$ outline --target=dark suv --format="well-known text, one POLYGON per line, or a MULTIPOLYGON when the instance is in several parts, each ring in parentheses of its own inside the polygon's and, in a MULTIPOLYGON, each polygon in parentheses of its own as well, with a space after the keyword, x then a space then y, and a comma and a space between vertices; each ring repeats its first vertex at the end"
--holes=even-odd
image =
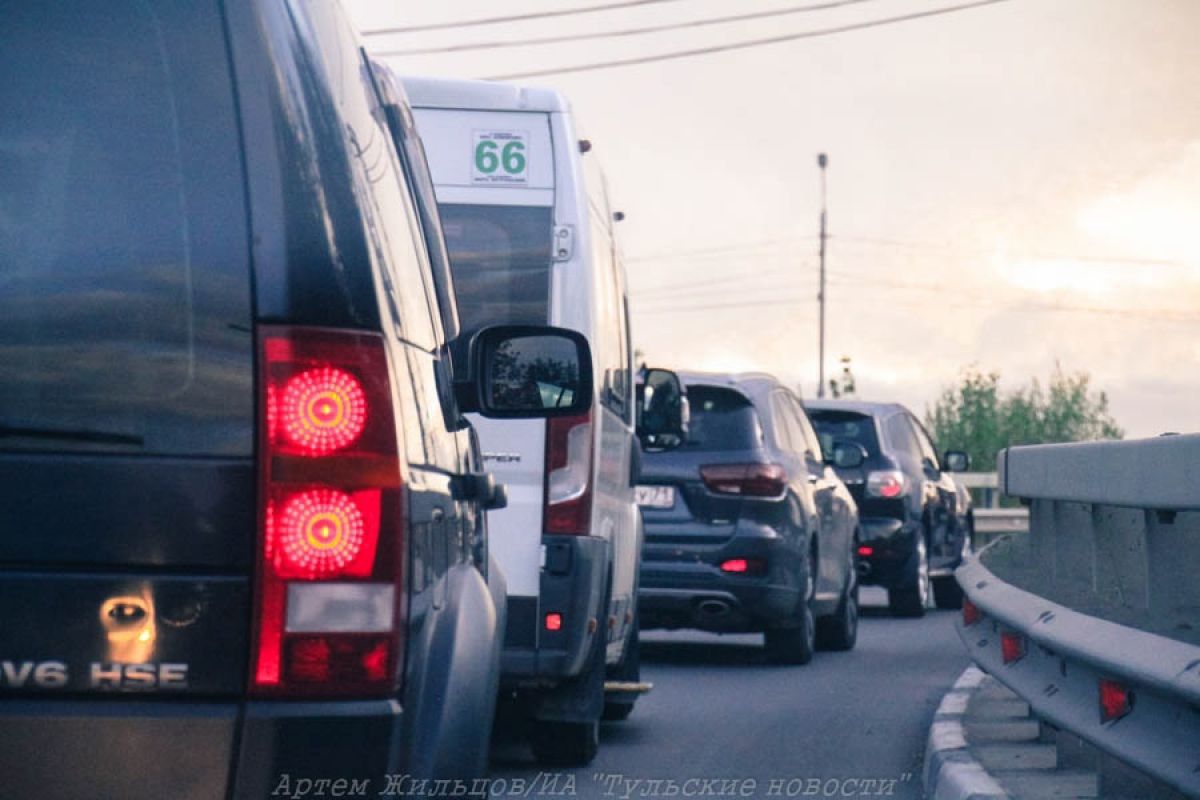
MULTIPOLYGON (((816 646, 847 650, 856 644, 858 617, 857 585, 854 556, 859 523, 854 501, 832 469, 824 462, 818 440, 796 396, 769 375, 680 374, 685 385, 691 418, 686 440, 671 449, 649 448, 644 457, 637 496, 644 515, 645 538, 639 595, 641 629, 689 627, 718 632, 764 632, 767 651, 774 661, 802 664, 810 660, 816 646)), ((858 450, 838 451, 852 462, 858 450)))
POLYGON ((902 616, 922 616, 929 604, 931 592, 938 608, 959 608, 962 593, 952 574, 970 548, 973 519, 966 493, 961 493, 949 473, 968 469, 967 454, 951 450, 940 458, 929 434, 915 416, 902 405, 835 400, 806 401, 807 411, 827 450, 835 440, 857 442, 864 451, 865 463, 857 467, 839 467, 838 471, 858 502, 863 538, 858 550, 863 583, 886 587, 891 611, 902 616))
POLYGON ((333 2, 108 2, 2 3, 0 145, 0 620, 0 796, 7 798, 263 798, 297 779, 372 781, 377 793, 386 773, 459 778, 483 773, 496 694, 504 593, 502 576, 489 569, 482 510, 504 499, 484 473, 464 412, 542 417, 582 412, 583 407, 545 409, 524 390, 558 366, 566 384, 557 393, 590 402, 591 366, 580 336, 541 327, 459 332, 447 271, 432 268, 405 169, 393 149, 372 77, 351 27, 333 2), (446 353, 467 338, 453 367, 446 353))

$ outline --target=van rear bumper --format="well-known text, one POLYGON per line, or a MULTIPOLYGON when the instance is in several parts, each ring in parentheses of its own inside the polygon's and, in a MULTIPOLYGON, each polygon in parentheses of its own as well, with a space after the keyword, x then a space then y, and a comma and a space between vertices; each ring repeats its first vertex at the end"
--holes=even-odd
POLYGON ((399 704, 389 700, 340 703, 175 703, 126 696, 121 699, 94 701, 23 698, 0 701, 0 781, 4 798, 108 797, 126 800, 258 800, 268 797, 286 775, 294 787, 297 779, 367 780, 375 787, 386 785, 385 776, 400 771, 388 742, 397 742, 401 713, 399 704))
POLYGON ((563 678, 574 677, 584 669, 595 636, 606 630, 604 622, 607 612, 603 609, 608 571, 608 542, 602 538, 589 536, 543 535, 546 556, 540 579, 540 596, 536 598, 509 598, 508 626, 502 658, 502 681, 507 686, 554 683, 563 678), (545 617, 551 613, 561 614, 561 627, 557 630, 548 630, 545 617))

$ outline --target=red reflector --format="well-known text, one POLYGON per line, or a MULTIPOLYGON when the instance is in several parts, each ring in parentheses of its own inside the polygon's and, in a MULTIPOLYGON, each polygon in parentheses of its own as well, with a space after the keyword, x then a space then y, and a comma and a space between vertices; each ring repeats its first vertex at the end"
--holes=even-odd
POLYGON ((869 545, 860 545, 857 550, 857 554, 861 557, 868 557, 872 556, 874 552, 874 548, 869 545))
POLYGON ((1133 693, 1123 685, 1115 681, 1102 678, 1099 682, 1099 694, 1102 723, 1109 723, 1120 719, 1132 712, 1133 702, 1133 693))
POLYGON ((786 491, 787 477, 785 469, 777 464, 749 463, 751 464, 723 464, 705 465, 700 467, 701 477, 707 488, 714 493, 758 497, 778 497, 786 491))
POLYGON ((723 571, 733 573, 747 573, 749 565, 746 559, 731 559, 722 563, 719 568, 723 571))
POLYGON ((390 681, 390 642, 388 636, 327 636, 293 636, 288 639, 286 662, 286 674, 289 681, 303 684, 330 683, 340 684, 343 690, 352 686, 361 689, 368 689, 374 685, 387 685, 390 681))
POLYGON ((965 626, 971 626, 976 624, 982 620, 982 613, 978 607, 968 598, 964 597, 962 608, 963 622, 965 626))
POLYGON ((1006 632, 1001 634, 1001 641, 1002 659, 1004 664, 1011 664, 1017 662, 1026 655, 1026 645, 1024 637, 1021 634, 1012 632, 1006 632))
POLYGON ((359 380, 346 371, 330 367, 317 367, 292 376, 283 388, 280 409, 277 413, 287 440, 309 456, 321 456, 344 448, 356 441, 365 428, 367 417, 367 403, 365 393, 359 380))
POLYGON ((545 627, 547 631, 557 632, 561 630, 563 625, 563 617, 561 613, 555 612, 550 612, 545 615, 545 627))

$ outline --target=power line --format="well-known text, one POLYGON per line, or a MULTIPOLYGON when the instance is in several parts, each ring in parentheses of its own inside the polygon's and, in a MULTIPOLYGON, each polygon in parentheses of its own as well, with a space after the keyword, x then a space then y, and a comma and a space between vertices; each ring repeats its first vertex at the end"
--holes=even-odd
POLYGON ((807 12, 826 10, 878 0, 829 0, 821 3, 680 22, 613 30, 528 38, 524 39, 471 42, 444 46, 386 50, 376 52, 380 56, 401 56, 435 54, 469 51, 503 49, 601 39, 626 37, 680 30, 790 15, 807 12))
POLYGON ((575 65, 553 69, 543 69, 492 76, 488 80, 510 80, 551 75, 569 74, 665 61, 771 45, 805 39, 821 37, 922 19, 1010 1, 1008 0, 976 0, 972 2, 887 18, 823 29, 778 36, 631 58, 575 65))
POLYGON ((364 31, 363 35, 368 36, 429 31, 465 27, 472 27, 512 22, 586 14, 639 6, 677 2, 681 0, 623 0, 625 1, 593 6, 578 7, 542 12, 535 12, 469 20, 451 21, 418 25, 391 27, 364 31))
POLYGON ((785 238, 718 245, 696 249, 667 251, 639 256, 626 256, 624 260, 629 263, 652 261, 672 260, 680 258, 711 254, 755 250, 782 245, 798 244, 804 241, 811 241, 818 237, 812 236, 785 238))

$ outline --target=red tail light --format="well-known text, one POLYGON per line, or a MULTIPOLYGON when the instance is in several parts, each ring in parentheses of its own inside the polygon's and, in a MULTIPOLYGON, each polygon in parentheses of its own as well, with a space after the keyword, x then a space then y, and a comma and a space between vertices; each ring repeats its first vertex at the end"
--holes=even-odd
POLYGON ((882 470, 868 473, 865 492, 868 497, 879 497, 889 499, 894 499, 907 494, 909 487, 908 477, 900 470, 882 470))
POLYGON ((590 411, 580 415, 547 419, 546 446, 546 488, 545 493, 544 526, 546 534, 588 535, 590 526, 592 490, 591 480, 593 449, 592 417, 590 411))
POLYGON ((760 559, 754 559, 736 558, 726 560, 720 564, 720 569, 725 572, 734 574, 757 575, 766 573, 766 563, 760 559))
POLYGON ((546 631, 556 632, 561 630, 563 625, 563 615, 559 612, 551 612, 546 614, 544 622, 546 631))
POLYGON ((968 598, 964 597, 962 607, 963 622, 965 626, 971 626, 976 624, 982 620, 982 611, 968 598))
POLYGON ((1108 679, 1100 679, 1099 684, 1099 694, 1102 723, 1113 722, 1131 713, 1133 706, 1133 693, 1122 684, 1108 679))
POLYGON ((1021 634, 1013 632, 1005 632, 1001 634, 1001 642, 1002 660, 1004 664, 1011 664, 1017 662, 1025 656, 1026 652, 1026 644, 1025 639, 1021 634))
POLYGON ((737 495, 752 497, 779 497, 785 492, 787 484, 786 472, 782 466, 775 464, 749 463, 751 464, 721 464, 700 466, 701 477, 707 488, 714 493, 737 495))
POLYGON ((858 556, 863 557, 869 557, 874 554, 874 550, 873 546, 869 545, 860 545, 857 549, 858 556))
POLYGON ((261 521, 255 605, 255 642, 251 692, 269 696, 385 696, 395 691, 402 657, 403 482, 386 355, 382 338, 376 334, 290 327, 262 327, 260 333, 259 369, 262 431, 259 456, 261 521))

